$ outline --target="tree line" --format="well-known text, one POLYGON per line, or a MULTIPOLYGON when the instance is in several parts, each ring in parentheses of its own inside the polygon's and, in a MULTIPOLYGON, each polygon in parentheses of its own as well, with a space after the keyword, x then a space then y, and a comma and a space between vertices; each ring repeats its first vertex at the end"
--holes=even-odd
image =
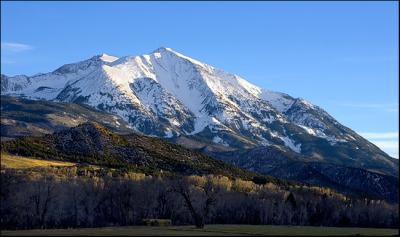
POLYGON ((74 168, 49 168, 33 171, 24 171, 9 169, 1 169, 1 229, 62 228, 141 225, 144 219, 170 219, 173 225, 195 225, 200 228, 207 224, 257 224, 280 225, 345 226, 395 228, 399 226, 398 204, 391 204, 381 200, 357 199, 347 197, 337 193, 330 189, 297 185, 287 186, 280 186, 270 183, 260 184, 256 182, 213 175, 172 177, 148 176, 138 173, 126 173, 116 177, 111 173, 96 175, 90 170, 81 171, 74 168))

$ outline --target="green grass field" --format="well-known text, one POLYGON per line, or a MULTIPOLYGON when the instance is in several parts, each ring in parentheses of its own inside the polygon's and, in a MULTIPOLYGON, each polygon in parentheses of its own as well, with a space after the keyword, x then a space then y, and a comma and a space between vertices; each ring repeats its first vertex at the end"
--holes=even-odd
POLYGON ((347 236, 351 235, 372 236, 391 236, 398 235, 399 231, 395 229, 358 228, 315 227, 293 226, 238 225, 208 225, 203 229, 196 229, 190 226, 153 227, 140 226, 122 227, 93 228, 79 229, 64 229, 42 230, 1 231, 1 236, 32 236, 50 236, 55 235, 59 236, 66 235, 87 236, 88 235, 101 235, 105 236, 109 235, 122 236, 156 236, 154 235, 183 236, 187 235, 194 236, 198 236, 251 235, 263 235, 310 236, 327 236, 331 235, 336 236, 347 236))

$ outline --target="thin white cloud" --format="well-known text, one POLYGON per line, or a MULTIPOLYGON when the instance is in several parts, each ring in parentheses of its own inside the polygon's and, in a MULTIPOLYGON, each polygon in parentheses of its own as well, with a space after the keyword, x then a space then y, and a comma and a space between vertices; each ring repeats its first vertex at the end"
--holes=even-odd
POLYGON ((383 149, 398 148, 398 146, 399 146, 397 141, 393 141, 391 140, 389 141, 373 141, 374 144, 383 149))
POLYGON ((33 48, 33 47, 29 45, 20 43, 12 42, 1 42, 1 49, 3 53, 17 53, 26 51, 34 49, 33 48))
POLYGON ((361 136, 367 139, 375 140, 376 139, 398 139, 399 137, 399 132, 392 132, 380 133, 362 132, 358 134, 362 135, 361 136))
POLYGON ((377 146, 382 150, 392 157, 397 158, 399 158, 399 142, 397 141, 393 141, 389 140, 391 141, 370 141, 377 146))
POLYGON ((389 155, 394 158, 399 159, 399 153, 398 148, 394 148, 396 149, 387 149, 385 152, 389 155))
POLYGON ((380 133, 372 132, 361 132, 357 134, 359 134, 377 146, 382 150, 392 157, 397 158, 399 158, 399 132, 384 132, 380 133))

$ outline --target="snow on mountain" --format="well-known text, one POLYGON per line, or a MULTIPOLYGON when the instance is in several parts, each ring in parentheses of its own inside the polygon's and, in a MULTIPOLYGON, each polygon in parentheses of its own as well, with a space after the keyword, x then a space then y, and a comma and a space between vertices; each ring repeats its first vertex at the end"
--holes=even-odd
POLYGON ((226 146, 237 146, 242 143, 265 145, 278 145, 297 153, 303 153, 304 139, 323 139, 333 145, 350 141, 348 132, 344 133, 340 125, 323 110, 302 99, 297 99, 283 93, 271 91, 254 85, 240 77, 195 60, 176 52, 169 48, 159 48, 151 53, 139 56, 116 57, 104 54, 95 56, 87 60, 63 66, 52 72, 29 77, 25 76, 8 77, 1 75, 1 94, 54 101, 82 103, 107 112, 118 115, 131 125, 136 131, 149 135, 170 138, 182 135, 206 138, 209 142, 226 146))

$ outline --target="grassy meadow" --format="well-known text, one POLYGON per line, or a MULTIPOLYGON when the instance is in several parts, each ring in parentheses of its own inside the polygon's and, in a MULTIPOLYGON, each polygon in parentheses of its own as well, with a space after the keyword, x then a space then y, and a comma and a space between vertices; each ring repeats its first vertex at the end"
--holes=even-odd
POLYGON ((75 163, 60 161, 56 161, 42 160, 35 158, 30 158, 12 155, 4 153, 1 153, 1 166, 6 168, 17 169, 24 169, 40 167, 69 167, 74 166, 77 164, 75 163))

